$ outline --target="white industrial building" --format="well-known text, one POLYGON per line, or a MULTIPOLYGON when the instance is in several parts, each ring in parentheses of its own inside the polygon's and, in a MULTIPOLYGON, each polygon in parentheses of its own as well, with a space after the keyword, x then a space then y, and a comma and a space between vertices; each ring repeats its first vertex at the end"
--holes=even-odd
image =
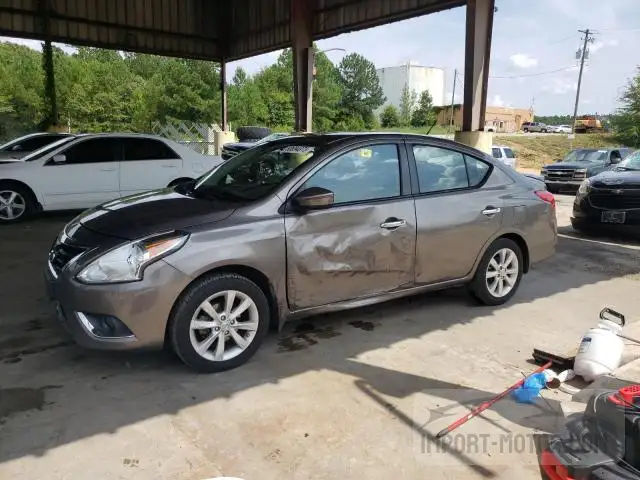
POLYGON ((418 97, 423 91, 428 90, 432 97, 434 106, 441 106, 445 105, 445 73, 443 69, 439 68, 421 66, 414 62, 408 62, 408 63, 398 66, 377 69, 378 77, 386 99, 385 106, 390 104, 399 108, 401 101, 401 95, 406 84, 410 91, 415 91, 418 97))

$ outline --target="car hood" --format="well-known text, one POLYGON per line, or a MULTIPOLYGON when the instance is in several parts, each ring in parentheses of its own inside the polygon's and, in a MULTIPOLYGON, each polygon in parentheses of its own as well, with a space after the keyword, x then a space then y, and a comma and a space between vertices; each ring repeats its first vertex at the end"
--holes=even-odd
POLYGON ((640 188, 640 171, 624 171, 620 172, 608 171, 595 176, 591 178, 591 183, 594 188, 640 188))
POLYGON ((22 162, 21 156, 13 152, 0 152, 0 164, 5 164, 9 163, 22 162))
POLYGON ((256 143, 254 142, 238 142, 234 143, 227 143, 223 145, 223 148, 231 150, 244 150, 252 147, 256 145, 256 143))
POLYGON ((239 204, 215 200, 206 200, 194 198, 180 194, 171 188, 167 188, 134 195, 108 202, 83 213, 77 220, 86 228, 105 235, 130 240, 173 230, 177 230, 222 220, 230 216, 239 204))

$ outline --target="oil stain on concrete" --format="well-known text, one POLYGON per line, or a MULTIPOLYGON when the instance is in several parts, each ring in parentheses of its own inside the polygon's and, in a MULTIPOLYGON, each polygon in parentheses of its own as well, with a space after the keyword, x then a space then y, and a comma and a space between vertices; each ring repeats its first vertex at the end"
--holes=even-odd
POLYGON ((12 388, 4 389, 0 388, 0 419, 19 412, 35 409, 41 410, 44 405, 45 401, 45 388, 12 388))
POLYGON ((320 327, 310 322, 303 322, 296 326, 293 334, 285 336, 278 340, 278 353, 298 351, 303 350, 309 347, 317 344, 320 340, 333 338, 342 334, 330 325, 320 327))

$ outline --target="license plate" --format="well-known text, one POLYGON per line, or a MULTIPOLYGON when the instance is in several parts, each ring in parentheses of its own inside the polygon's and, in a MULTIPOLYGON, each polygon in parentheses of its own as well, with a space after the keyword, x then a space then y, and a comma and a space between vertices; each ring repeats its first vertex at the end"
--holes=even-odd
POLYGON ((603 211, 601 218, 601 222, 606 223, 611 223, 620 224, 625 223, 626 216, 626 212, 610 211, 603 211))

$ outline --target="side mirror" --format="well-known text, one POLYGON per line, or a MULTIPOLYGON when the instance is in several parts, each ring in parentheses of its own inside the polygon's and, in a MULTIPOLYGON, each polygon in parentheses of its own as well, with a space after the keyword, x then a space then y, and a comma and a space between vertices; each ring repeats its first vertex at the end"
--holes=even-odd
POLYGON ((57 154, 59 155, 55 155, 52 157, 52 161, 57 164, 66 162, 66 156, 63 154, 57 154))
POLYGON ((22 149, 22 148, 20 144, 16 144, 18 145, 14 145, 11 149, 11 151, 15 152, 23 150, 22 149))
POLYGON ((563 159, 557 159, 556 158, 555 163, 559 163, 563 161, 563 159))
POLYGON ((293 204, 298 207, 305 210, 324 209, 334 204, 334 194, 332 191, 319 187, 311 187, 297 193, 293 199, 293 204))

